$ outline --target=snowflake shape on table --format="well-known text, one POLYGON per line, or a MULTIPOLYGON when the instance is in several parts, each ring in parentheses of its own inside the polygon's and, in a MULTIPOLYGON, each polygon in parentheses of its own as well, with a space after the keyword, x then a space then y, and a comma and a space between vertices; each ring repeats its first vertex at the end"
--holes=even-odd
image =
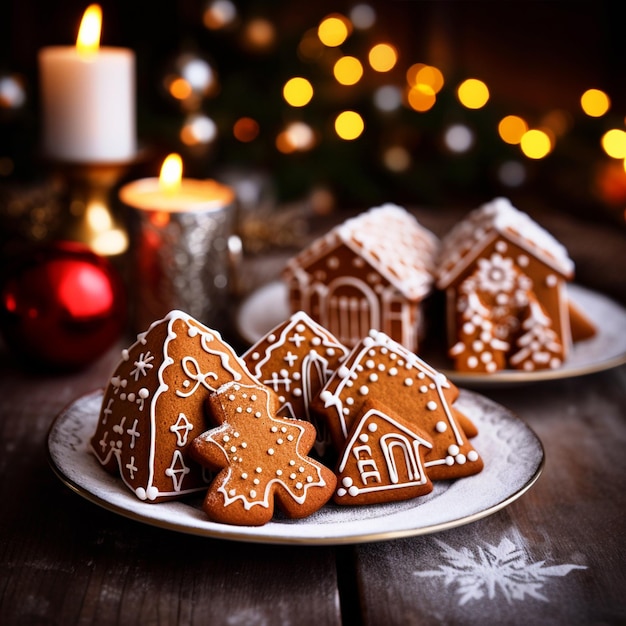
POLYGON ((512 259, 503 257, 497 253, 493 253, 489 259, 479 259, 478 262, 479 267, 475 277, 477 284, 479 290, 495 294, 500 292, 511 293, 515 287, 516 273, 512 259))
POLYGON ((499 590, 510 605, 513 600, 524 600, 527 596, 547 602, 548 598, 539 591, 550 577, 564 576, 574 569, 586 569, 585 566, 568 564, 552 566, 545 566, 545 561, 530 562, 524 550, 519 548, 505 536, 496 547, 485 542, 484 547, 477 546, 475 552, 465 547, 458 550, 439 540, 434 540, 441 548, 441 555, 447 562, 435 570, 420 571, 412 572, 417 577, 443 577, 446 586, 456 584, 460 607, 472 600, 488 599, 494 600, 499 590))

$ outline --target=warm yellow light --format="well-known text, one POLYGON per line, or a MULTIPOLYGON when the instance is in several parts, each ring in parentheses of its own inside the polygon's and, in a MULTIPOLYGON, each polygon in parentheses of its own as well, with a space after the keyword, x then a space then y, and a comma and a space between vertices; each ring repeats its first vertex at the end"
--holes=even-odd
POLYGON ((530 129, 522 137, 520 143, 520 147, 525 156, 534 159, 540 159, 545 157, 552 150, 552 143, 548 134, 542 130, 536 129, 530 129))
POLYGON ((102 14, 101 7, 96 4, 91 4, 85 11, 82 18, 77 38, 76 46, 79 53, 87 55, 96 53, 99 49, 102 19, 102 14))
POLYGON ((477 79, 470 78, 464 81, 458 86, 457 93, 458 98, 462 105, 471 109, 478 109, 483 107, 489 99, 489 91, 485 83, 477 79))
POLYGON ((353 140, 359 137, 362 133, 364 129, 364 122, 361 116, 357 112, 351 111, 344 111, 338 115, 335 121, 335 131, 340 138, 346 140, 353 140))
POLYGON ((307 79, 300 77, 295 77, 287 81, 283 88, 283 96, 288 104, 294 107, 302 107, 309 103, 313 96, 313 88, 311 84, 307 79))
POLYGON ((172 194, 179 190, 181 184, 183 167, 180 155, 174 153, 167 156, 162 165, 159 178, 159 186, 162 191, 168 194, 172 194))
POLYGON ((610 109, 610 100, 606 93, 597 89, 590 89, 585 91, 581 97, 581 106, 583 110, 588 116, 595 117, 601 117, 610 109))
POLYGON ((338 82, 343 85, 354 85, 360 80, 363 74, 363 68, 361 63, 357 58, 350 56, 344 56, 337 61, 334 66, 333 71, 335 77, 338 82))
POLYGON ((436 95, 431 87, 424 85, 419 85, 409 89, 407 95, 407 100, 410 107, 414 110, 420 112, 425 112, 431 109, 434 105, 436 101, 436 95))
POLYGON ((111 229, 113 224, 111 216, 108 209, 105 204, 99 201, 92 201, 88 203, 85 213, 86 220, 90 227, 94 231, 105 231, 111 229))
POLYGON ((178 100, 185 100, 189 98, 192 94, 192 88, 188 81, 181 77, 177 77, 172 80, 169 84, 168 90, 171 96, 178 100))
POLYGON ((341 45, 347 38, 350 32, 349 28, 350 22, 343 16, 339 14, 333 14, 323 19, 318 28, 318 37, 323 44, 329 47, 336 47, 341 45))
POLYGON ((375 71, 382 72, 390 71, 395 65, 398 59, 396 48, 390 44, 380 43, 371 48, 368 55, 368 59, 371 66, 375 71))
POLYGON ((498 131, 501 138, 506 143, 514 145, 519 144, 524 134, 528 129, 528 125, 524 119, 515 115, 508 115, 499 122, 498 131))
POLYGON ((611 129, 604 134, 601 140, 602 146, 607 155, 613 158, 620 159, 626 158, 626 132, 619 129, 611 129))
POLYGON ((444 78, 442 73, 438 68, 420 63, 416 63, 407 70, 406 75, 407 83, 411 86, 416 86, 425 85, 431 88, 435 94, 441 90, 444 84, 444 78))

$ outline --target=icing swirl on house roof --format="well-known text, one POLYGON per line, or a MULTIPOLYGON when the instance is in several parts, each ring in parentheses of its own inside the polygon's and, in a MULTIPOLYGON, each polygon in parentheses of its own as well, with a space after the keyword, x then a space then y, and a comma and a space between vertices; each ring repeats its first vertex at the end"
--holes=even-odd
POLYGON ((516 209, 507 198, 497 198, 492 201, 471 212, 464 220, 460 222, 443 238, 437 274, 437 287, 445 290, 463 271, 496 237, 501 236, 516 244, 567 278, 571 278, 574 270, 573 261, 569 258, 566 248, 547 231, 526 214, 516 209))

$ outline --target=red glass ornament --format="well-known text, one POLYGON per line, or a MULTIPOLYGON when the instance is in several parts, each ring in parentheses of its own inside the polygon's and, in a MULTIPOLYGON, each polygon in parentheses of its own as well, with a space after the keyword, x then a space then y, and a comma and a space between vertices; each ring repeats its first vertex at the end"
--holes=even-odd
POLYGON ((17 356, 30 365, 56 366, 62 368, 77 368, 88 364, 104 353, 119 338, 126 324, 127 300, 122 278, 110 261, 94 253, 84 244, 63 241, 41 248, 15 261, 2 280, 0 291, 0 328, 7 344, 17 356))

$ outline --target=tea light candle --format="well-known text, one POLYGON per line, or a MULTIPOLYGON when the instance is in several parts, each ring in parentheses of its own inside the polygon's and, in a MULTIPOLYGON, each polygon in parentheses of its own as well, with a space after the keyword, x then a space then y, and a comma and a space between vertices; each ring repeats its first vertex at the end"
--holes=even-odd
POLYGON ((232 188, 210 179, 202 180, 182 178, 182 161, 178 155, 172 154, 165 159, 158 178, 145 178, 128 183, 120 190, 119 195, 123 203, 136 209, 161 213, 178 213, 183 212, 206 211, 212 208, 219 209, 234 202, 234 193, 232 188))
POLYGON ((161 318, 173 309, 181 309, 207 325, 217 324, 228 300, 230 280, 233 276, 230 247, 235 221, 235 194, 232 188, 213 180, 197 180, 182 177, 182 162, 179 155, 172 154, 164 161, 159 178, 144 178, 124 185, 119 192, 120 200, 127 206, 131 237, 129 249, 131 254, 130 271, 134 331, 143 331, 155 320, 161 318))
POLYGON ((133 52, 126 48, 100 47, 101 11, 99 5, 91 5, 84 14, 75 47, 57 46, 43 48, 38 54, 43 120, 43 148, 46 156, 63 161, 96 163, 125 162, 134 158, 137 149, 135 113, 135 57, 133 52))

